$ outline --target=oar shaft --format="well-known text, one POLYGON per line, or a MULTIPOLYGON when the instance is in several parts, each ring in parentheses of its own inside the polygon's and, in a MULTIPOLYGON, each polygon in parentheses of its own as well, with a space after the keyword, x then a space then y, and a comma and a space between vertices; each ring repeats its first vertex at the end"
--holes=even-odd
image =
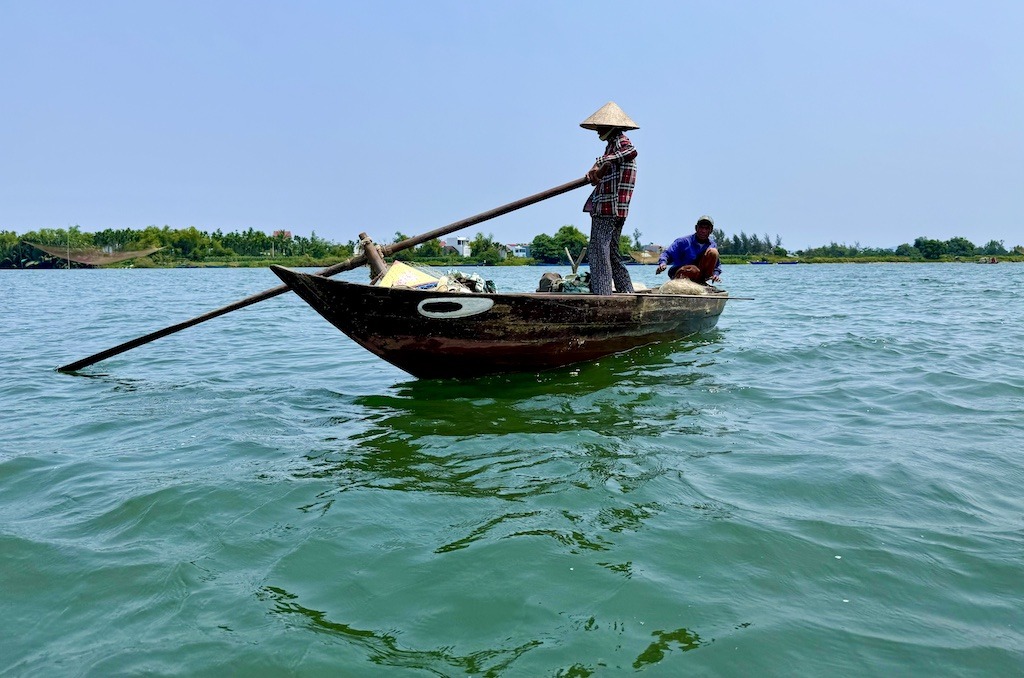
MULTIPOLYGON (((111 357, 214 318, 287 292, 289 287, 281 285, 256 294, 204 314, 131 340, 74 362, 55 368, 60 372, 74 372, 111 357)), ((522 199, 405 240, 380 247, 381 255, 388 256, 454 232, 586 185, 589 181, 584 177, 522 199)), ((365 264, 367 260, 365 255, 360 254, 319 271, 315 275, 329 277, 365 264)))
POLYGON ((220 308, 182 322, 142 336, 74 362, 56 368, 60 372, 73 372, 134 348, 233 311, 285 293, 290 289, 285 284, 264 291, 220 308))
POLYGON ((483 222, 589 184, 588 178, 584 177, 493 209, 403 241, 380 247, 382 254, 388 256, 402 250, 410 248, 473 225, 483 222))

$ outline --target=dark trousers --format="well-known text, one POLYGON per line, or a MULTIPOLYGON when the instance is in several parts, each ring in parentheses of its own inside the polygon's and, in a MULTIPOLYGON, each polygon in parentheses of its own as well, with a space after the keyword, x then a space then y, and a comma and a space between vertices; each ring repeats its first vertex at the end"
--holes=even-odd
POLYGON ((631 279, 627 269, 621 261, 619 253, 619 242, 625 219, 620 217, 592 215, 592 222, 590 240, 588 247, 588 256, 591 277, 590 284, 591 292, 595 294, 611 295, 613 291, 612 285, 614 280, 615 291, 633 293, 631 279))

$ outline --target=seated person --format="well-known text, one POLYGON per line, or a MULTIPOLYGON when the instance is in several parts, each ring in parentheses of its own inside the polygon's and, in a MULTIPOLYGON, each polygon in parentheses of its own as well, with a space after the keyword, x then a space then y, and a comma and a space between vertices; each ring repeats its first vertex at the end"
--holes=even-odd
POLYGON ((710 216, 701 216, 695 226, 695 233, 677 239, 661 253, 656 273, 660 273, 668 267, 669 279, 686 278, 698 283, 706 283, 720 280, 721 269, 717 245, 712 236, 714 224, 710 216))

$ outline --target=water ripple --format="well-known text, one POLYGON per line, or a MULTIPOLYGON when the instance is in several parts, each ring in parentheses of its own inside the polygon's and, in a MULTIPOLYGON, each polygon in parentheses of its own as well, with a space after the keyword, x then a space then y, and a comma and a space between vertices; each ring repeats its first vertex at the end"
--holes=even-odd
MULTIPOLYGON (((951 276, 952 265, 727 267, 728 287, 757 301, 730 303, 715 333, 552 372, 458 381, 412 379, 346 340, 294 297, 283 296, 108 360, 78 376, 55 374, 51 367, 277 283, 267 271, 55 271, 13 275, 0 339, 8 378, 0 382, 6 424, 0 446, 0 589, 4 590, 0 672, 15 675, 223 674, 522 675, 779 675, 795 666, 808 675, 901 675, 916 669, 942 675, 1017 675, 1022 667, 1024 516, 1020 502, 1024 460, 1016 451, 1024 403, 1019 290, 1024 267, 986 267, 986 280, 951 276)), ((534 286, 536 270, 492 269, 501 288, 534 286)), ((634 267, 637 280, 657 283, 652 267, 634 267)))

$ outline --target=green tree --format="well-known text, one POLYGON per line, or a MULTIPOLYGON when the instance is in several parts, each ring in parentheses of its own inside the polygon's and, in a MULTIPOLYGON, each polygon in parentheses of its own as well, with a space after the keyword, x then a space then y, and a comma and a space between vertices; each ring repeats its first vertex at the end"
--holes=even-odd
POLYGON ((724 254, 729 253, 731 243, 724 231, 716 227, 712 232, 712 237, 718 245, 719 253, 724 254))
POLYGON ((739 235, 733 234, 731 241, 731 245, 728 252, 730 254, 743 254, 743 243, 742 243, 739 235))
POLYGON ((21 239, 18 236, 16 232, 4 230, 0 232, 0 268, 13 268, 20 267, 21 261, 21 257, 17 255, 16 251, 21 239))
POLYGON ((271 248, 271 254, 274 256, 292 256, 294 253, 294 239, 290 232, 283 229, 279 229, 274 231, 270 238, 271 248))
POLYGON ((618 246, 618 251, 621 256, 628 256, 633 244, 628 235, 620 235, 620 238, 618 246))
POLYGON ((976 246, 970 241, 962 237, 955 237, 945 242, 947 254, 954 256, 972 256, 975 252, 976 246))
POLYGON ((982 253, 989 256, 996 255, 1006 255, 1008 253, 1004 246, 1003 241, 991 240, 982 247, 982 253))
POLYGON ((501 254, 498 245, 494 240, 493 233, 486 236, 478 232, 470 244, 471 256, 475 261, 482 264, 493 265, 497 263, 501 260, 501 254))
POLYGON ((172 232, 169 226, 166 225, 161 228, 154 225, 147 226, 141 233, 135 233, 137 246, 132 246, 131 241, 128 245, 128 249, 146 249, 152 247, 172 247, 172 232))
POLYGON ((740 235, 740 246, 739 250, 736 254, 742 254, 746 255, 752 253, 751 239, 745 232, 741 230, 740 235))
POLYGON ((550 235, 546 234, 538 234, 531 242, 530 247, 531 257, 540 262, 545 263, 557 263, 564 260, 564 252, 561 252, 558 246, 550 235))
POLYGON ((228 258, 232 258, 236 256, 235 252, 229 248, 224 247, 221 240, 213 240, 209 250, 209 255, 213 257, 221 259, 228 258))
MULTIPOLYGON (((397 252, 393 255, 393 259, 397 261, 410 261, 415 258, 416 254, 413 249, 405 249, 397 252)), ((408 239, 408 236, 400 231, 396 231, 391 244, 396 244, 408 239)))
POLYGON ((71 249, 81 249, 93 247, 94 243, 92 235, 81 231, 78 225, 65 229, 61 228, 57 229, 45 228, 23 234, 22 240, 33 242, 44 245, 69 247, 71 249))
POLYGON ((925 259, 934 260, 940 259, 942 255, 946 254, 946 243, 942 241, 921 237, 915 238, 914 246, 922 255, 925 259))
POLYGON ((416 256, 422 258, 438 258, 442 257, 442 242, 438 239, 433 239, 418 246, 415 250, 416 256))
POLYGON ((917 258, 921 256, 919 251, 913 246, 908 243, 905 243, 898 246, 895 250, 895 254, 902 257, 917 258))
POLYGON ((331 246, 331 242, 318 236, 315 231, 311 231, 309 242, 309 254, 316 258, 322 258, 328 255, 331 246))
POLYGON ((111 251, 121 251, 129 249, 127 245, 136 239, 136 232, 131 229, 115 229, 109 228, 93 233, 93 241, 95 246, 101 248, 111 251))
POLYGON ((759 236, 753 233, 748 240, 748 245, 747 254, 759 254, 764 252, 764 246, 759 236))
POLYGON ((494 265, 502 260, 501 252, 495 244, 478 253, 474 253, 473 257, 478 263, 488 265, 494 265))
POLYGON ((193 260, 201 260, 210 244, 209 236, 192 226, 185 229, 181 229, 174 231, 169 244, 174 248, 177 253, 186 258, 193 260))
POLYGON ((587 246, 590 239, 572 224, 562 226, 553 237, 553 241, 557 248, 559 262, 568 262, 564 251, 567 247, 573 257, 577 257, 583 248, 587 246))
POLYGON ((471 256, 478 257, 484 252, 491 249, 497 250, 497 249, 493 234, 489 234, 486 236, 478 232, 470 243, 471 256))

